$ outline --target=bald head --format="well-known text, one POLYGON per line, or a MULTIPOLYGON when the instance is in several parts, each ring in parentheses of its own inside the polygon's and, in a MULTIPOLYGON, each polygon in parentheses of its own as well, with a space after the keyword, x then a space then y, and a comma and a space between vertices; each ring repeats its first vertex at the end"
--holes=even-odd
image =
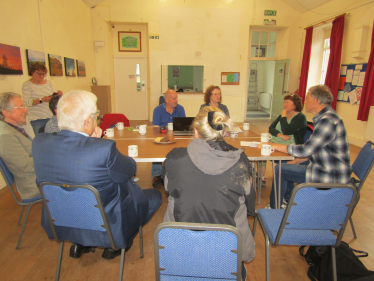
POLYGON ((175 108, 177 106, 178 102, 178 97, 177 93, 173 90, 167 90, 165 93, 165 103, 166 107, 171 108, 175 108))

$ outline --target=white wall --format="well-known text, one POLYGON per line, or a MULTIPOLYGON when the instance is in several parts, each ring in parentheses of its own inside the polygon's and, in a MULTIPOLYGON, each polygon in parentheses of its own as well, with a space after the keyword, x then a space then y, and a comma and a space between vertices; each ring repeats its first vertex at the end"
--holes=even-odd
MULTIPOLYGON (((158 99, 161 92, 161 65, 204 65, 204 89, 212 84, 220 85, 223 95, 223 101, 236 116, 236 120, 241 121, 245 118, 249 62, 249 32, 250 26, 263 26, 264 10, 269 8, 277 10, 277 24, 283 27, 279 40, 278 59, 291 58, 292 69, 290 79, 290 88, 297 88, 298 82, 298 69, 300 65, 300 47, 302 38, 301 14, 283 2, 279 1, 265 0, 260 2, 255 0, 222 1, 218 0, 163 1, 155 0, 106 0, 92 9, 93 31, 94 38, 105 38, 105 23, 143 23, 148 25, 148 35, 156 34, 160 36, 158 40, 148 39, 149 77, 149 99, 150 117, 154 108, 158 103, 158 99), (228 71, 240 72, 240 85, 236 86, 221 85, 220 74, 228 71), (196 57, 196 52, 200 52, 201 56, 196 57)), ((194 116, 199 108, 203 101, 203 94, 179 94, 179 103, 185 107, 187 115, 194 116)), ((102 65, 105 70, 108 66, 107 54, 104 48, 97 51, 96 60, 98 69, 102 65)), ((113 88, 111 74, 106 71, 101 72, 98 70, 98 81, 102 80, 100 75, 110 82, 113 88)))

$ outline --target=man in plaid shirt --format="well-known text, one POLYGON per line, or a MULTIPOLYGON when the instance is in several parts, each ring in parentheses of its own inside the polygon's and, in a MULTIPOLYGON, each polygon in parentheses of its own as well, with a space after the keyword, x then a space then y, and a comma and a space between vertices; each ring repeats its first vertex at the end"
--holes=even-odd
MULTIPOLYGON (((330 105, 333 99, 330 89, 324 85, 318 85, 309 89, 305 101, 305 105, 306 111, 313 114, 314 130, 308 141, 301 145, 286 145, 271 143, 272 147, 279 151, 284 152, 297 157, 296 159, 281 165, 281 189, 280 193, 281 199, 284 202, 283 198, 288 200, 295 183, 313 182, 316 183, 340 183, 344 184, 349 183, 352 171, 350 163, 350 154, 346 131, 343 121, 331 107, 330 105)), ((270 208, 275 208, 274 185, 270 198, 270 208)), ((276 184, 278 184, 279 172, 279 164, 275 168, 276 184)), ((284 209, 286 204, 281 204, 284 209)))

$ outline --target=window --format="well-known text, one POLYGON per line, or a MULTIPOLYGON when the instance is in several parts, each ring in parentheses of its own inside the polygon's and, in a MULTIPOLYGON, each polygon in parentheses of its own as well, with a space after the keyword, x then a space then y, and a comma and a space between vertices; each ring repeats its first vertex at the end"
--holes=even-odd
POLYGON ((273 58, 275 57, 276 49, 277 32, 252 31, 251 50, 251 57, 256 57, 273 58))
POLYGON ((330 38, 328 38, 324 40, 324 48, 323 57, 322 66, 321 77, 320 84, 322 84, 322 86, 325 82, 326 73, 329 59, 330 53, 330 38))

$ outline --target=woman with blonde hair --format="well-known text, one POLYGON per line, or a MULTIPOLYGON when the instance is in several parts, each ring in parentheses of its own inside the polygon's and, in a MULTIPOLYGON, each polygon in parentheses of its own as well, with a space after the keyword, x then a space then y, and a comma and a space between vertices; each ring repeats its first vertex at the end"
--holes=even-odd
MULTIPOLYGON (((164 221, 227 224, 237 227, 241 233, 243 242, 243 261, 249 262, 255 258, 255 244, 248 224, 247 215, 246 197, 250 194, 255 195, 255 190, 251 187, 249 160, 243 151, 235 148, 224 141, 224 136, 226 129, 232 127, 232 120, 218 108, 210 107, 204 107, 195 118, 192 124, 195 133, 195 137, 187 147, 175 148, 169 152, 164 162, 162 175, 165 189, 169 192, 168 205, 164 221)), ((243 275, 246 273, 243 263, 243 275)), ((254 208, 254 204, 250 208, 254 208)))

